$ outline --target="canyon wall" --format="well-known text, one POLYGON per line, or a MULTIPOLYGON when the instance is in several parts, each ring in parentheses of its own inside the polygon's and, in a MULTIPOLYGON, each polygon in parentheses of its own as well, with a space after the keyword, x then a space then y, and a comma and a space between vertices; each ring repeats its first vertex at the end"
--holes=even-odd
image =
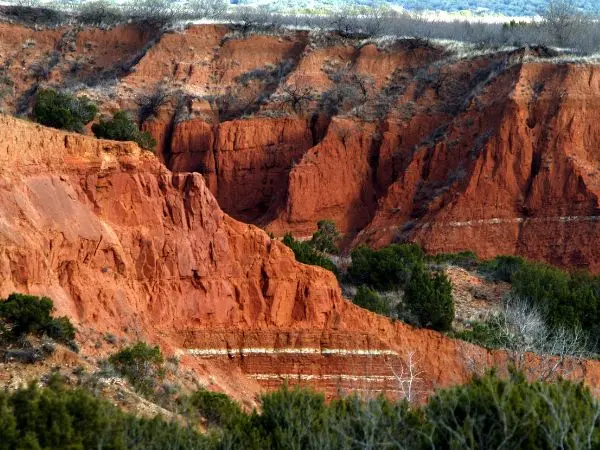
POLYGON ((472 250, 485 258, 501 254, 517 254, 566 267, 600 271, 600 256, 593 243, 598 236, 597 153, 594 149, 600 130, 594 119, 599 96, 597 65, 556 63, 544 48, 491 52, 457 50, 444 44, 405 39, 373 43, 326 34, 289 31, 271 35, 237 33, 222 25, 190 26, 181 31, 149 32, 130 24, 108 30, 69 28, 37 31, 16 25, 1 24, 1 54, 5 111, 27 111, 38 83, 60 87, 85 82, 81 91, 100 103, 103 114, 121 107, 135 112, 143 98, 162 88, 170 93, 168 100, 142 125, 158 139, 157 156, 173 172, 200 172, 221 207, 232 217, 255 224, 280 236, 289 231, 300 237, 310 237, 319 219, 333 219, 351 247, 364 244, 379 247, 394 242, 418 242, 429 252, 472 250))
MULTIPOLYGON (((96 344, 108 333, 160 344, 168 354, 177 354, 185 364, 237 396, 251 397, 257 389, 274 387, 284 382, 310 384, 333 396, 341 390, 361 390, 402 395, 403 384, 397 380, 407 372, 409 358, 420 373, 414 387, 423 396, 436 387, 465 382, 475 370, 505 363, 506 354, 490 351, 425 330, 417 330, 360 309, 343 299, 336 279, 329 271, 295 262, 292 251, 257 228, 237 221, 222 212, 201 175, 193 173, 171 173, 152 155, 132 144, 104 141, 50 129, 5 116, 0 119, 0 296, 15 291, 49 296, 54 300, 57 314, 67 314, 79 329, 78 340, 87 354, 101 353, 96 344)), ((598 386, 599 364, 590 362, 579 371, 592 386, 598 386)))

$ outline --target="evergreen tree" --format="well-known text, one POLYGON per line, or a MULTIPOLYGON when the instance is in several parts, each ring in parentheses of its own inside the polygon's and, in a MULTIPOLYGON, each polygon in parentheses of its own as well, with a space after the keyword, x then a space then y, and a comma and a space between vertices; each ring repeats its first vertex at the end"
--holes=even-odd
POLYGON ((454 306, 452 296, 452 285, 446 276, 441 272, 430 274, 426 269, 419 265, 414 268, 410 279, 405 290, 404 303, 400 308, 406 307, 417 319, 422 326, 440 331, 446 331, 450 329, 454 316, 454 306))

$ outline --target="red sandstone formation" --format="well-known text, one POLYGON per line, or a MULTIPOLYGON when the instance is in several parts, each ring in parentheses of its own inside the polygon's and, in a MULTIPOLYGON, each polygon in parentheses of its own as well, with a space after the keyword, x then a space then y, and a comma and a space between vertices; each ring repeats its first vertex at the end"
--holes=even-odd
MULTIPOLYGON (((162 84, 182 95, 182 104, 175 95, 143 126, 158 139, 157 159, 128 143, 113 143, 50 130, 5 117, 0 118, 0 295, 21 291, 53 297, 59 313, 68 314, 79 325, 87 352, 92 351, 94 336, 107 331, 160 343, 165 349, 182 354, 187 365, 222 378, 229 387, 236 380, 271 387, 285 380, 314 383, 332 394, 339 388, 393 391, 400 389, 396 377, 412 351, 422 375, 421 390, 466 381, 474 368, 503 363, 505 356, 377 317, 343 301, 336 280, 328 272, 296 263, 290 251, 254 226, 243 224, 226 215, 258 224, 278 234, 311 235, 318 219, 329 218, 358 245, 382 246, 394 241, 416 241, 432 252, 473 250, 485 258, 499 254, 519 254, 565 266, 600 270, 600 254, 593 244, 600 237, 598 159, 595 149, 600 133, 595 117, 600 79, 596 66, 555 64, 526 51, 459 57, 439 47, 403 41, 385 47, 333 40, 322 43, 302 32, 279 36, 231 36, 225 26, 197 26, 158 37, 131 25, 108 30, 68 29, 37 31, 12 25, 0 25, 0 60, 14 83, 4 102, 6 110, 15 111, 36 82, 37 64, 48 62, 54 51, 61 55, 43 82, 52 86, 109 72, 122 75, 116 84, 94 85, 85 92, 102 103, 102 111, 135 107, 138 98, 162 84), (316 98, 297 114, 281 103, 290 82, 322 95, 336 86, 334 72, 347 69, 374 81, 364 102, 336 117, 311 113, 320 107, 316 98), (230 93, 248 102, 249 113, 224 121, 214 96, 230 93), (128 74, 117 68, 130 61, 137 62, 128 74), (284 68, 281 81, 270 78, 276 68, 284 68)), ((592 386, 599 386, 598 367, 589 362, 584 376, 592 386)))
MULTIPOLYGON (((249 381, 243 392, 255 383, 268 388, 286 381, 308 383, 334 394, 339 389, 399 392, 398 377, 411 353, 419 373, 418 390, 424 394, 436 386, 445 386, 466 381, 474 369, 504 362, 505 356, 429 331, 415 329, 367 312, 342 299, 337 281, 329 271, 295 262, 291 251, 256 227, 240 223, 223 213, 199 173, 170 173, 154 156, 140 151, 134 144, 105 141, 53 130, 4 116, 0 117, 0 296, 15 291, 52 296, 59 314, 66 314, 78 325, 83 351, 94 352, 93 345, 100 333, 109 332, 160 343, 166 351, 181 354, 186 365, 222 378, 221 383, 231 388, 232 379, 249 381)), ((590 361, 582 374, 591 386, 599 385, 600 366, 590 361)))
POLYGON ((319 219, 333 219, 354 245, 383 246, 395 241, 417 241, 431 252, 473 250, 485 258, 503 253, 518 254, 564 266, 600 270, 600 258, 593 243, 598 236, 597 159, 593 150, 598 134, 594 110, 598 92, 596 67, 545 62, 541 50, 459 56, 442 47, 411 40, 365 45, 338 37, 289 32, 279 36, 237 35, 224 26, 194 26, 158 36, 131 25, 106 30, 66 28, 36 31, 18 25, 0 25, 0 59, 10 83, 3 91, 5 111, 21 111, 32 103, 31 90, 40 81, 55 87, 83 80, 91 84, 86 93, 101 103, 104 113, 119 108, 135 108, 139 97, 163 85, 175 94, 144 126, 158 141, 157 154, 167 167, 176 172, 200 171, 224 211, 237 218, 254 223, 280 235, 289 230, 299 236, 311 235, 319 219), (346 70, 365 78, 367 91, 364 101, 349 110, 338 111, 339 117, 326 117, 319 104, 337 86, 336 73, 346 70), (286 105, 286 87, 311 88, 315 98, 298 112, 286 105), (115 84, 91 78, 108 73, 122 77, 115 84), (216 99, 226 95, 239 102, 228 109, 216 99), (48 68, 48 80, 39 80, 40 66, 48 68), (134 64, 128 73, 122 67, 134 64))

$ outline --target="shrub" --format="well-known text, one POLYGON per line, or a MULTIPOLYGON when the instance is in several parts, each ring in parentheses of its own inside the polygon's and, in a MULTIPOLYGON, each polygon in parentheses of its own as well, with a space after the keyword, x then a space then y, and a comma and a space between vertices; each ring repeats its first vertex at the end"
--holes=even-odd
POLYGON ((348 274, 351 281, 358 284, 364 284, 379 290, 391 290, 398 287, 404 287, 406 284, 414 267, 423 265, 424 255, 420 247, 412 244, 404 244, 400 245, 392 245, 380 250, 373 250, 367 247, 360 247, 351 252, 352 263, 348 270, 348 274))
POLYGON ((44 125, 64 130, 81 132, 84 126, 93 120, 97 113, 97 107, 86 97, 75 97, 65 93, 60 93, 50 89, 41 89, 37 95, 33 112, 36 121, 44 125))
POLYGON ((452 333, 451 336, 457 339, 461 339, 489 349, 500 348, 506 348, 507 345, 510 338, 501 325, 499 320, 491 320, 484 322, 472 322, 470 329, 463 330, 452 333))
POLYGON ((142 124, 147 120, 158 115, 160 108, 168 99, 169 93, 166 87, 158 83, 152 90, 150 94, 140 96, 137 102, 139 107, 139 123, 142 124))
POLYGON ((404 307, 418 319, 418 325, 434 329, 440 331, 446 331, 450 329, 454 316, 454 306, 452 296, 452 285, 444 273, 437 273, 431 274, 421 266, 416 266, 413 270, 405 291, 404 300, 403 304, 399 306, 401 316, 403 312, 404 307))
POLYGON ((450 264, 458 266, 465 268, 476 268, 479 264, 479 260, 477 256, 474 252, 470 251, 464 251, 457 253, 444 253, 428 256, 427 259, 428 261, 439 264, 450 264))
POLYGON ((239 405, 228 397, 227 395, 206 390, 199 390, 184 400, 185 405, 204 418, 208 427, 227 427, 232 425, 238 420, 243 413, 239 405))
POLYGON ((267 448, 296 448, 300 449, 319 448, 317 444, 320 440, 327 442, 327 438, 323 435, 327 434, 327 407, 323 394, 304 389, 298 388, 291 390, 284 386, 281 390, 264 395, 261 400, 262 412, 252 423, 266 434, 268 444, 267 448))
POLYGON ((124 21, 125 19, 121 10, 107 0, 93 0, 80 4, 76 12, 79 19, 82 23, 91 25, 114 24, 124 21))
POLYGON ((159 28, 165 26, 174 20, 177 12, 172 3, 167 0, 136 0, 127 3, 125 11, 128 16, 133 20, 148 26, 159 28))
POLYGON ((512 278, 515 273, 522 269, 525 264, 525 260, 523 258, 516 256, 499 256, 491 260, 485 262, 480 265, 480 270, 484 273, 489 275, 498 280, 508 282, 512 282, 512 278))
POLYGON ((163 362, 163 356, 158 346, 151 347, 141 341, 132 346, 124 348, 117 353, 110 356, 109 361, 117 371, 123 376, 141 393, 148 396, 154 392, 156 385, 156 378, 160 378, 164 375, 163 362))
POLYGON ((182 427, 177 421, 167 422, 160 418, 143 419, 124 413, 107 402, 96 398, 82 389, 66 389, 58 377, 52 377, 45 388, 38 388, 35 384, 12 393, 0 392, 0 448, 22 448, 207 449, 325 449, 406 448, 414 449, 503 448, 535 449, 574 448, 597 448, 600 443, 600 407, 588 389, 582 385, 563 380, 551 383, 539 382, 529 383, 521 373, 512 370, 505 380, 492 372, 475 378, 465 385, 437 391, 425 406, 409 405, 407 401, 391 401, 382 396, 364 398, 354 395, 326 402, 323 395, 306 389, 289 389, 285 386, 279 390, 262 396, 260 410, 245 414, 220 395, 200 394, 202 408, 220 410, 222 429, 202 437, 193 427, 182 427))
POLYGON ((432 448, 448 449, 461 448, 518 448, 522 449, 581 448, 595 448, 600 442, 599 413, 598 404, 583 385, 561 380, 554 383, 528 383, 522 374, 513 371, 508 379, 501 379, 492 373, 475 379, 467 385, 440 391, 430 399, 424 410, 426 420, 432 427, 432 448))
POLYGON ((284 237, 282 242, 287 246, 293 250, 296 260, 303 263, 322 267, 332 272, 337 275, 338 271, 334 263, 328 258, 322 255, 322 253, 314 249, 312 245, 309 243, 296 240, 288 232, 284 237))
POLYGON ((12 340, 16 340, 28 334, 40 335, 45 334, 54 339, 70 346, 74 346, 75 328, 67 317, 61 317, 56 319, 51 316, 53 309, 53 304, 52 300, 46 297, 39 298, 35 296, 13 293, 5 300, 0 302, 0 321, 2 321, 5 329, 5 334, 10 336, 12 340))
POLYGON ((599 324, 600 314, 600 281, 586 274, 577 274, 571 275, 556 268, 544 264, 534 263, 526 263, 512 275, 512 292, 521 298, 526 299, 546 312, 546 320, 551 327, 565 326, 569 328, 579 327, 593 334, 595 341, 600 334, 599 324))
POLYGON ((0 448, 5 449, 20 448, 35 449, 44 448, 77 449, 105 448, 118 449, 183 449, 208 448, 209 441, 193 429, 168 422, 159 417, 152 419, 142 419, 123 412, 106 401, 98 399, 82 389, 69 390, 58 380, 51 380, 46 388, 38 388, 34 382, 27 388, 11 393, 0 392, 0 448))
POLYGON ((131 141, 136 142, 142 148, 149 150, 153 150, 156 145, 156 142, 149 133, 140 131, 137 125, 125 111, 119 111, 114 114, 112 119, 107 121, 102 120, 98 123, 92 126, 92 131, 96 137, 120 141, 131 141))
POLYGON ((330 220, 322 220, 317 223, 318 230, 313 235, 310 242, 315 249, 322 252, 337 254, 339 250, 336 245, 336 241, 338 241, 340 237, 339 233, 334 222, 330 220))
POLYGON ((225 0, 191 0, 187 2, 188 9, 191 17, 196 19, 199 18, 220 18, 227 12, 228 4, 225 0))
POLYGON ((353 302, 356 305, 378 314, 389 316, 392 312, 391 307, 387 300, 381 296, 378 292, 362 284, 358 289, 354 297, 353 302))

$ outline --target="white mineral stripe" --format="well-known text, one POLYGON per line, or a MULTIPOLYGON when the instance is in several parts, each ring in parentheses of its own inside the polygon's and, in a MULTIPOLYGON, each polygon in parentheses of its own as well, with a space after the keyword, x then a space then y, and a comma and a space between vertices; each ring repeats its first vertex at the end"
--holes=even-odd
POLYGON ((252 348, 230 349, 219 348, 205 349, 187 349, 182 351, 192 356, 205 357, 230 356, 245 355, 277 355, 281 354, 290 355, 320 355, 355 356, 398 356, 397 352, 387 349, 350 349, 328 348, 317 348, 307 347, 301 348, 286 347, 282 348, 252 348))
POLYGON ((357 381, 380 382, 397 381, 396 376, 379 376, 357 375, 335 374, 318 375, 300 374, 247 374, 248 377, 261 381, 278 380, 284 380, 288 379, 292 380, 311 381, 320 381, 318 380, 326 381, 330 380, 337 381, 357 381))
POLYGON ((464 221, 453 221, 446 223, 441 222, 430 224, 424 224, 424 226, 445 227, 443 226, 454 227, 461 227, 476 226, 509 224, 532 223, 556 222, 560 223, 577 222, 593 222, 600 221, 600 216, 558 216, 554 217, 538 217, 524 218, 520 217, 516 218, 495 218, 464 221))

